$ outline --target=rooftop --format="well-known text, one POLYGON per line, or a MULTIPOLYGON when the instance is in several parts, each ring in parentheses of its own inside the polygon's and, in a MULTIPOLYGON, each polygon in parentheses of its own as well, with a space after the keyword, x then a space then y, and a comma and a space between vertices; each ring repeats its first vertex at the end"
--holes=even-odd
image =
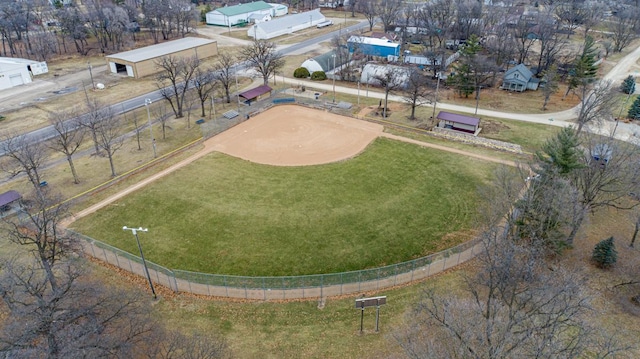
POLYGON ((395 48, 400 46, 400 44, 391 42, 387 40, 369 37, 357 36, 351 36, 348 40, 349 43, 364 44, 368 44, 378 46, 390 47, 394 47, 395 48))
POLYGON ((253 99, 259 96, 269 92, 273 89, 266 85, 261 85, 257 87, 239 94, 239 96, 249 100, 253 99))
POLYGON ((107 57, 115 58, 126 61, 133 62, 138 62, 164 56, 195 47, 214 43, 217 41, 202 38, 192 37, 188 37, 159 44, 148 46, 137 49, 109 55, 107 57))
POLYGON ((226 16, 233 16, 251 12, 256 11, 270 9, 272 6, 263 1, 257 1, 249 3, 231 6, 227 6, 215 9, 214 11, 216 11, 226 16))
POLYGON ((476 126, 480 123, 480 118, 471 117, 463 115, 451 113, 450 112, 440 111, 437 116, 437 119, 459 123, 469 125, 476 126))

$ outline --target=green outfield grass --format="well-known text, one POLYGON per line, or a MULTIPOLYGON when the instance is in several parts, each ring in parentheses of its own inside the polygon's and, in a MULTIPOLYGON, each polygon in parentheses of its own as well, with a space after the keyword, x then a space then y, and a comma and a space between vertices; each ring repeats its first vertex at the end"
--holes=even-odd
POLYGON ((149 227, 149 232, 140 235, 147 259, 170 268, 211 273, 261 276, 298 275, 356 270, 401 262, 442 250, 469 239, 472 219, 478 203, 477 188, 488 180, 495 165, 453 154, 386 139, 377 139, 360 155, 350 160, 321 166, 285 167, 259 165, 217 153, 213 153, 100 211, 73 224, 78 231, 136 254, 137 248, 131 233, 122 231, 123 225, 149 227))

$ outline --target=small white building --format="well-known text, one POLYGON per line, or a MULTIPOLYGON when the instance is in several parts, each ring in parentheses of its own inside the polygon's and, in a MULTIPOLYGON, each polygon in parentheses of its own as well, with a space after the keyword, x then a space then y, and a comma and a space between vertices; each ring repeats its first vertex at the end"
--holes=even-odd
POLYGON ((371 64, 365 64, 361 74, 360 81, 363 84, 367 84, 375 86, 380 86, 380 82, 378 78, 382 77, 384 78, 389 72, 393 74, 392 77, 393 87, 406 88, 410 74, 410 69, 404 67, 391 65, 371 64))
POLYGON ((32 82, 32 76, 42 74, 48 72, 48 68, 46 62, 40 62, 26 59, 18 58, 0 57, 0 90, 22 85, 32 82))
POLYGON ((269 39, 288 34, 314 26, 327 20, 325 17, 320 11, 320 9, 315 9, 310 11, 291 15, 269 21, 256 24, 247 30, 247 35, 252 38, 259 40, 264 39, 269 39))
POLYGON ((280 4, 272 4, 261 1, 256 1, 249 3, 222 7, 206 13, 206 21, 207 25, 227 26, 228 27, 250 23, 254 20, 259 19, 255 22, 269 21, 272 17, 285 16, 288 12, 288 6, 280 4))

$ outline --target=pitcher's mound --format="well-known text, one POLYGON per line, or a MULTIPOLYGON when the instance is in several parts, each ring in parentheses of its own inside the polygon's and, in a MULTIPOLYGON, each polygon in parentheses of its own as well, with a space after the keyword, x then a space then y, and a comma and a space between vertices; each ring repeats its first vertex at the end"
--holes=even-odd
POLYGON ((294 105, 277 106, 257 115, 249 120, 214 137, 208 141, 214 150, 254 162, 264 164, 286 166, 315 165, 339 161, 353 157, 363 151, 369 143, 383 132, 383 126, 327 112, 294 105))

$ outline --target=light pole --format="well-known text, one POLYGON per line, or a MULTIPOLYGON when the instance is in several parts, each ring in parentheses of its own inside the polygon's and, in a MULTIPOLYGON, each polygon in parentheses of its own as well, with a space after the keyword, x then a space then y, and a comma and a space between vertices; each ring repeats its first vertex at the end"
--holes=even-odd
POLYGON ((135 237, 140 253, 144 268, 153 296, 154 299, 158 299, 152 282, 150 276, 143 253, 141 245, 138 236, 137 232, 148 232, 147 228, 138 227, 140 228, 130 228, 126 226, 123 226, 123 230, 127 231, 128 230, 132 232, 135 237))
POLYGON ((93 90, 95 90, 95 85, 94 80, 92 74, 92 67, 89 61, 88 63, 88 67, 90 74, 92 85, 93 90))
POLYGON ((156 146, 156 142, 153 133, 151 120, 149 106, 152 102, 152 100, 146 97, 145 102, 145 106, 147 110, 148 118, 148 123, 150 131, 151 141, 152 141, 153 155, 155 159, 157 157, 156 146))
POLYGON ((335 64, 336 59, 336 55, 334 54, 332 55, 333 61, 333 103, 335 103, 336 97, 335 85, 336 69, 336 62, 335 64))

